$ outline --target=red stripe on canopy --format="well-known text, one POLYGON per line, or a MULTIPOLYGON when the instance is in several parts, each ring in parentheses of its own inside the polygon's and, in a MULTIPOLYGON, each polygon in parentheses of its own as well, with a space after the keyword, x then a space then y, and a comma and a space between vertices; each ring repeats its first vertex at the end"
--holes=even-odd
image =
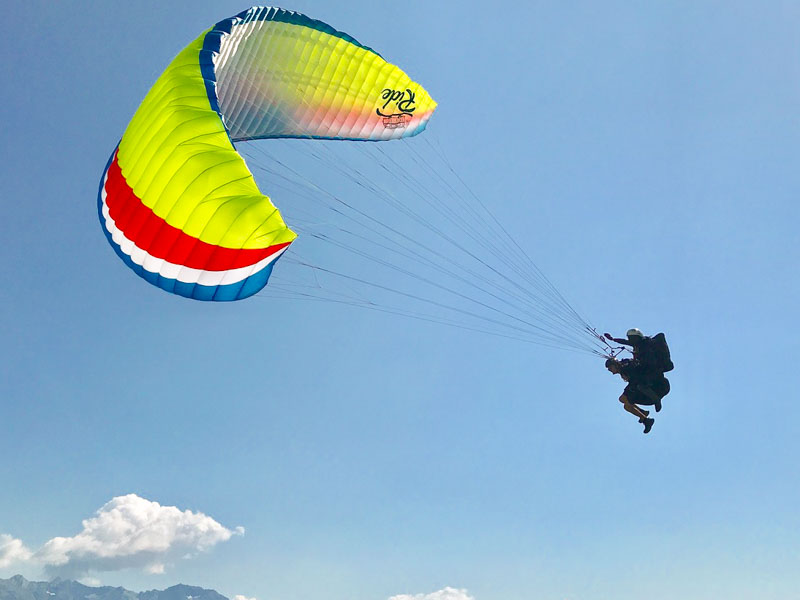
POLYGON ((164 219, 158 216, 137 197, 123 176, 116 155, 108 169, 105 187, 109 215, 121 232, 138 247, 154 257, 163 259, 171 263, 195 269, 210 271, 223 271, 250 266, 264 259, 289 245, 291 241, 259 249, 239 249, 227 248, 204 242, 167 223, 164 219))

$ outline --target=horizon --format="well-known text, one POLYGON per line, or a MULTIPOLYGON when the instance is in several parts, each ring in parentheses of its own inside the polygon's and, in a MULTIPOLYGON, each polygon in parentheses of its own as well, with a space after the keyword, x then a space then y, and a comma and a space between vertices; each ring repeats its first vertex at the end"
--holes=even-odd
MULTIPOLYGON (((19 578, 31 583, 51 583, 63 581, 67 581, 72 583, 76 583, 85 587, 110 587, 116 589, 120 588, 135 592, 137 590, 130 590, 122 586, 114 586, 88 583, 84 583, 78 580, 70 579, 56 575, 51 579, 43 581, 37 581, 29 579, 20 574, 16 574, 5 578, 0 578, 0 581, 6 581, 19 578)), ((138 593, 149 591, 164 591, 176 587, 189 587, 201 589, 208 591, 217 591, 212 589, 211 589, 184 583, 177 583, 163 589, 141 590, 138 593)))

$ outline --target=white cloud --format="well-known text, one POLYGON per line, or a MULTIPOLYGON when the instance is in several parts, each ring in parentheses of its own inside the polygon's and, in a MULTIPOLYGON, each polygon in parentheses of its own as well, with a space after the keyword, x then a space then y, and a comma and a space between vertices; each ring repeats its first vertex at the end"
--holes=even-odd
POLYGON ((111 571, 129 568, 141 568, 150 573, 163 573, 170 562, 195 555, 229 539, 234 535, 244 535, 244 529, 240 527, 230 530, 202 512, 182 511, 174 506, 164 506, 133 494, 114 498, 98 510, 95 516, 82 522, 83 530, 73 537, 57 537, 48 541, 36 553, 34 558, 44 566, 49 574, 70 577, 84 576, 91 571, 111 571))
POLYGON ((388 600, 476 600, 470 595, 469 595, 466 589, 457 589, 450 587, 446 587, 443 589, 432 593, 411 595, 405 594, 393 596, 388 600))
POLYGON ((254 597, 251 598, 244 595, 235 595, 234 598, 234 600, 258 600, 254 597))
POLYGON ((152 563, 145 568, 145 571, 150 574, 165 574, 165 565, 161 563, 152 563))
POLYGON ((32 557, 32 552, 23 544, 21 540, 14 538, 10 535, 6 534, 0 534, 0 568, 5 568, 15 564, 28 561, 32 557))

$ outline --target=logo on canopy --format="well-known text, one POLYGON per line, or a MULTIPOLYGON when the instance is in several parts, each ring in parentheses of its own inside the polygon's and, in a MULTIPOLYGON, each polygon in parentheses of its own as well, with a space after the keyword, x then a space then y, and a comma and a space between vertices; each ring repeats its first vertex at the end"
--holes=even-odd
POLYGON ((385 127, 390 129, 405 128, 412 118, 412 113, 416 110, 415 101, 415 94, 411 89, 398 90, 387 88, 381 91, 382 106, 376 109, 376 113, 381 116, 385 127), (391 110, 390 106, 400 112, 385 112, 383 111, 391 110))

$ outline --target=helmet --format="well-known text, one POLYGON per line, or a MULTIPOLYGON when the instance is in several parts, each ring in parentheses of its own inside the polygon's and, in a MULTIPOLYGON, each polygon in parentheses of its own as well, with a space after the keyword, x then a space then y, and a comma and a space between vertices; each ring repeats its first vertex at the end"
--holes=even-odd
POLYGON ((635 328, 632 328, 627 331, 626 335, 630 338, 631 337, 635 337, 644 338, 644 334, 639 329, 635 328))

